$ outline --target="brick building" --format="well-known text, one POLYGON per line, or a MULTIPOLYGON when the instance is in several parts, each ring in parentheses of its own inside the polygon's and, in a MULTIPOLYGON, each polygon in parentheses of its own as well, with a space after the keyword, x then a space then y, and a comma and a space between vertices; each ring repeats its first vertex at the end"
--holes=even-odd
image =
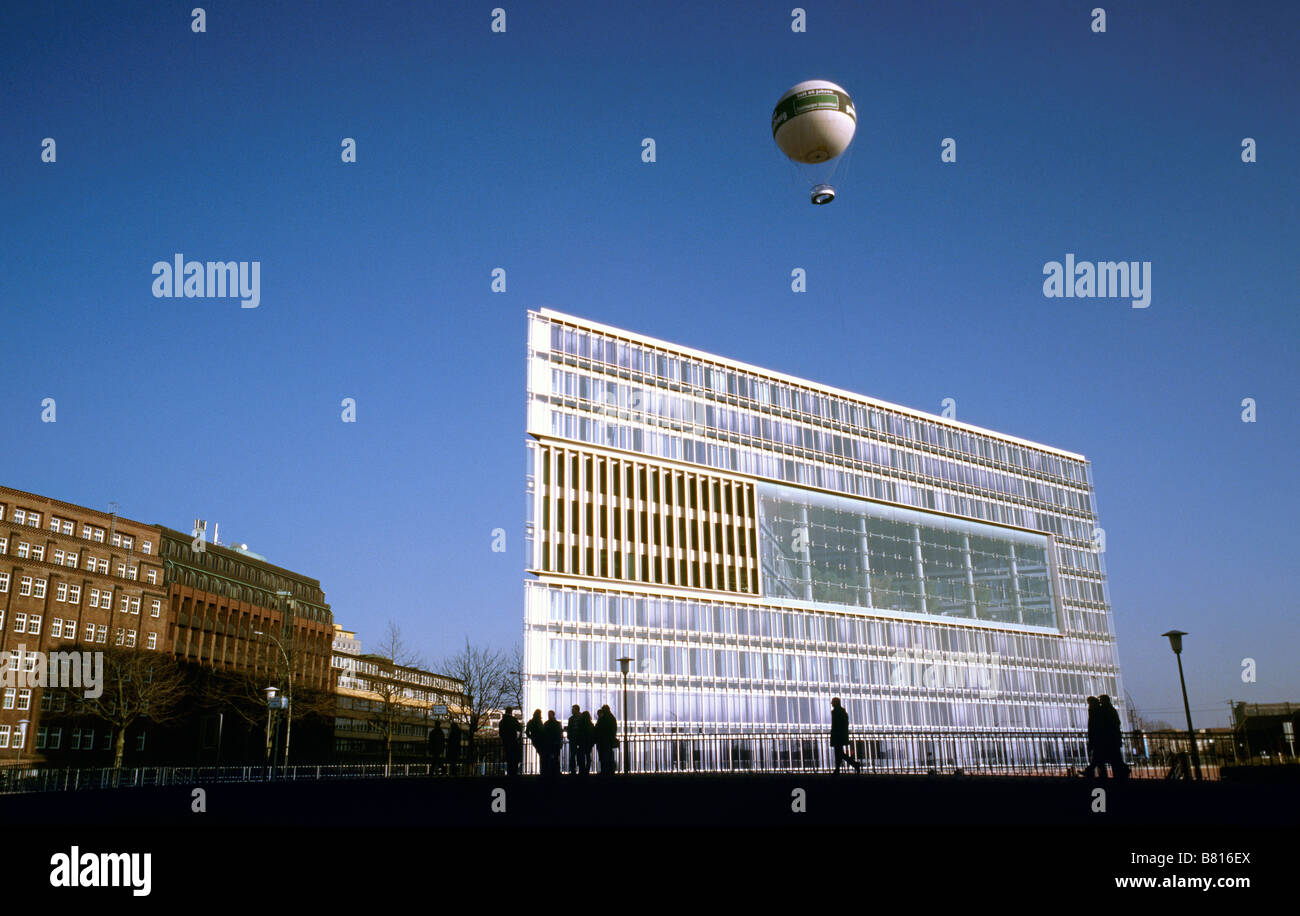
MULTIPOLYGON (((12 762, 97 760, 110 748, 112 734, 105 724, 69 718, 68 692, 31 685, 36 652, 93 652, 112 646, 169 652, 167 594, 165 590, 160 527, 0 485, 0 663, 8 668, 7 685, 0 689, 0 756, 13 755, 12 762)), ((137 735, 134 746, 143 746, 137 735)))

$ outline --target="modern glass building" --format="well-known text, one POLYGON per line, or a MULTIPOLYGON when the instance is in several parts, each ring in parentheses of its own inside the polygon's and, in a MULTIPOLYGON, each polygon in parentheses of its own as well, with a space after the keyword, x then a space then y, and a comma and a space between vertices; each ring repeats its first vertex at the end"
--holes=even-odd
POLYGON ((634 737, 795 735, 826 740, 832 696, 842 698, 856 734, 1037 734, 1085 730, 1088 694, 1123 698, 1088 460, 1077 455, 545 309, 527 315, 528 575, 525 584, 525 697, 527 708, 555 709, 562 719, 573 702, 592 710, 607 702, 622 718, 620 657, 631 657, 628 724, 634 737))

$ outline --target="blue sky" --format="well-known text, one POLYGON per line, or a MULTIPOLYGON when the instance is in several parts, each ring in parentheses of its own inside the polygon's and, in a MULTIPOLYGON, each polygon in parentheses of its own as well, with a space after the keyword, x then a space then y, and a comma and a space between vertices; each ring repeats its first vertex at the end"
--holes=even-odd
POLYGON ((1125 684, 1145 715, 1180 722, 1176 670, 1162 631, 1189 630, 1184 660, 1198 723, 1224 721, 1227 699, 1299 701, 1296 549, 1297 243, 1297 5, 1290 3, 807 3, 807 33, 790 31, 790 4, 494 4, 207 4, 207 33, 192 34, 188 5, 6 3, 0 10, 0 75, 4 80, 0 249, 7 396, 0 400, 4 484, 178 528, 204 516, 272 561, 320 578, 339 621, 373 642, 392 618, 432 664, 466 639, 507 647, 521 636, 525 309, 543 305, 928 411, 954 397, 958 419, 1086 454, 1094 467, 1125 684), (789 85, 814 76, 837 81, 854 95, 860 127, 833 206, 812 208, 770 139, 770 108, 789 85), (153 298, 151 264, 180 252, 195 259, 261 261, 261 307, 242 310, 236 300, 153 298), (1152 261, 1153 301, 1044 298, 1041 268, 1070 251, 1079 259, 1152 261), (1091 32, 1089 9, 1106 5, 1107 33, 1091 32), (940 164, 942 138, 957 140, 958 163, 940 164), (357 139, 357 163, 340 162, 341 138, 357 139), (1241 138, 1256 138, 1259 162, 1241 162, 1241 138), (342 398, 356 398, 358 423, 340 422, 342 398), (505 5, 507 32, 490 31, 492 6, 505 5), (510 533, 505 555, 489 550, 494 527, 510 533), (57 423, 39 422, 44 397, 57 399, 57 423), (40 162, 42 138, 57 140, 57 163, 40 162), (1258 683, 1240 682, 1244 657, 1258 662, 1258 683), (1240 422, 1244 397, 1257 399, 1258 422, 1240 422), (808 271, 807 293, 790 291, 795 266, 808 271), (657 162, 641 162, 641 138, 655 138, 657 162), (507 270, 506 293, 489 291, 494 267, 507 270))

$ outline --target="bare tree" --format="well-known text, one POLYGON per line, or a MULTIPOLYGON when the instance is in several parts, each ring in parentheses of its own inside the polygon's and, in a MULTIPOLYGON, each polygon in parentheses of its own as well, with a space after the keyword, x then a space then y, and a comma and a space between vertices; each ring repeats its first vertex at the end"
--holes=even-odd
POLYGON ((521 644, 517 643, 511 648, 509 667, 510 687, 511 691, 510 698, 513 702, 513 707, 522 712, 524 703, 524 688, 523 684, 524 670, 524 656, 521 644))
POLYGON ((442 667, 445 674, 462 682, 464 694, 456 708, 448 707, 451 717, 464 724, 468 733, 468 752, 470 761, 474 760, 475 741, 480 729, 486 726, 492 714, 514 700, 516 689, 512 682, 511 668, 511 659, 506 653, 485 647, 474 647, 467 638, 464 649, 444 661, 442 667))
MULTIPOLYGON (((368 724, 383 738, 386 763, 391 768, 393 738, 399 734, 402 726, 409 723, 416 709, 427 715, 428 704, 423 702, 425 690, 401 678, 401 668, 423 668, 423 663, 416 653, 407 646, 398 626, 390 620, 385 638, 370 656, 387 663, 373 672, 362 673, 359 669, 357 676, 367 683, 371 708, 368 724)), ((359 660, 364 662, 367 656, 361 656, 359 660)))
POLYGON ((149 721, 155 724, 165 724, 177 720, 177 710, 187 693, 186 679, 175 658, 146 650, 113 647, 103 650, 104 668, 101 694, 97 697, 85 697, 77 707, 77 711, 106 722, 114 732, 114 768, 119 769, 123 762, 127 729, 141 721, 149 721))

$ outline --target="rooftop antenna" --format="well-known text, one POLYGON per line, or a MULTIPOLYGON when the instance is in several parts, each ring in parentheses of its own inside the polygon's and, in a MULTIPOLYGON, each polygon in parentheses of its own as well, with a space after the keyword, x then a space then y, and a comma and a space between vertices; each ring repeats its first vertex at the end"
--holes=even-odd
POLYGON ((111 517, 110 524, 109 538, 110 544, 115 533, 115 524, 118 511, 120 507, 117 501, 113 500, 114 501, 109 501, 108 505, 111 511, 110 514, 111 517))

